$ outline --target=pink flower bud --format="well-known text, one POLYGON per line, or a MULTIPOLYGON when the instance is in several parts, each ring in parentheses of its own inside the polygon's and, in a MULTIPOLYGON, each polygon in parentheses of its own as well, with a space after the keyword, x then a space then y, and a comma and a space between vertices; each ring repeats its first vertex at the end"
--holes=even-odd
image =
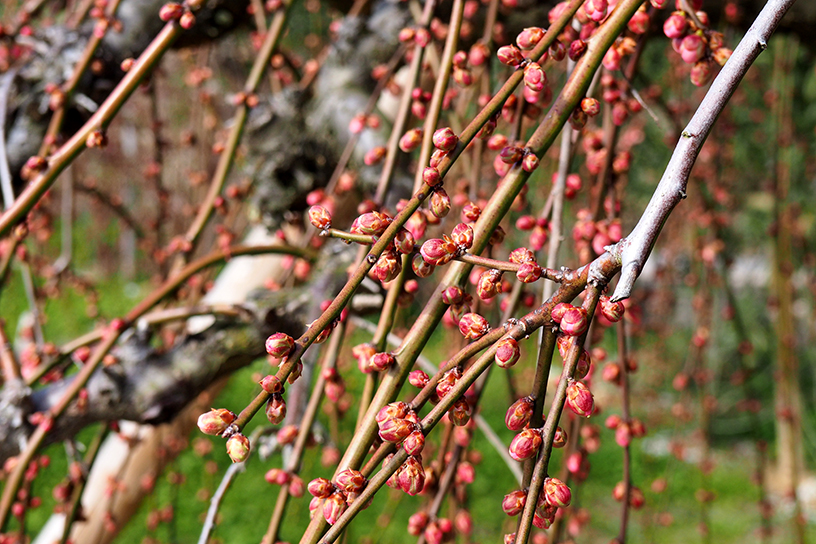
POLYGON ((590 417, 594 409, 594 398, 591 392, 583 382, 574 380, 567 386, 566 397, 566 402, 570 409, 579 416, 590 417))
POLYGON ((325 207, 316 205, 311 207, 308 212, 309 219, 312 225, 321 230, 331 228, 331 215, 325 207))
POLYGON ((700 35, 696 34, 691 34, 684 37, 680 45, 680 50, 679 52, 683 61, 689 64, 693 64, 702 59, 706 51, 706 43, 700 35))
POLYGON ((519 399, 509 407, 506 413, 505 420, 506 427, 510 430, 515 431, 519 431, 528 425, 533 413, 533 400, 530 396, 519 399))
POLYGON ((440 218, 447 216, 451 208, 451 201, 444 189, 439 188, 430 196, 429 208, 431 212, 435 217, 440 218))
POLYGON ((284 470, 280 468, 273 468, 266 472, 264 477, 267 482, 274 485, 280 485, 282 486, 288 484, 291 479, 291 475, 284 470))
POLYGON ((477 294, 481 300, 489 300, 502 292, 502 274, 499 270, 491 269, 485 271, 481 274, 477 283, 477 294))
POLYGON ((435 269, 435 265, 428 263, 421 254, 415 254, 412 258, 412 269, 416 276, 420 278, 425 278, 431 275, 435 269))
POLYGON ((561 329, 563 333, 569 336, 578 336, 584 333, 588 327, 588 316, 587 311, 583 308, 577 307, 573 307, 569 309, 562 315, 560 323, 561 329))
POLYGON ((645 497, 641 489, 633 485, 630 490, 629 505, 634 509, 640 509, 645 503, 645 497))
POLYGON ((367 481, 364 475, 360 471, 348 468, 336 474, 335 482, 338 488, 348 493, 357 492, 361 491, 365 486, 367 481))
POLYGON ((724 66, 729 58, 730 58, 733 52, 731 49, 724 47, 720 47, 713 50, 712 57, 715 62, 721 66, 724 66))
POLYGON ((490 58, 490 49, 482 42, 476 42, 471 48, 468 54, 468 60, 469 64, 475 67, 483 65, 490 58))
POLYGON ((184 8, 182 4, 176 3, 167 3, 161 7, 159 12, 159 16, 162 21, 167 22, 177 20, 181 17, 184 12, 184 8))
POLYGON ((591 117, 597 115, 600 111, 600 103, 597 99, 593 98, 584 98, 581 102, 581 108, 587 115, 591 117))
POLYGON ((546 243, 548 239, 548 232, 546 228, 536 225, 533 229, 530 235, 530 247, 537 251, 542 249, 546 243))
POLYGON ((638 10, 632 17, 627 24, 627 28, 635 35, 643 35, 649 28, 650 20, 649 16, 645 10, 638 10))
POLYGON ((406 229, 403 226, 397 233, 394 240, 394 247, 399 253, 407 255, 412 253, 415 246, 415 240, 412 234, 406 229))
POLYGON ((690 74, 690 81, 696 86, 701 87, 707 84, 711 79, 713 75, 712 68, 712 62, 708 60, 701 60, 695 63, 692 68, 690 74))
POLYGON ((424 489, 425 483, 425 471, 418 457, 413 456, 409 456, 405 463, 403 464, 398 476, 397 481, 400 489, 409 495, 413 496, 418 494, 424 489))
POLYGON ((352 134, 360 134, 364 129, 366 125, 366 116, 363 114, 359 114, 354 116, 351 120, 349 124, 349 132, 352 134))
POLYGON ((556 478, 547 478, 544 484, 543 493, 546 501, 550 506, 559 507, 564 507, 569 506, 571 499, 571 492, 568 486, 563 482, 556 478))
POLYGON ((420 455, 425 445, 425 437, 421 430, 416 430, 407 436, 401 445, 409 455, 414 456, 420 455))
POLYGON ((234 413, 226 409, 213 409, 200 415, 197 423, 199 430, 205 434, 212 435, 220 435, 234 422, 237 417, 234 413))
POLYGON ((520 247, 510 252, 508 259, 511 263, 518 264, 522 264, 526 262, 535 262, 535 256, 531 250, 525 247, 520 247))
POLYGON ((288 356, 294 346, 294 339, 287 334, 278 332, 268 337, 265 343, 267 353, 271 356, 279 359, 288 356))
POLYGON ((509 368, 515 365, 520 357, 520 349, 517 341, 513 338, 508 336, 501 339, 498 343, 495 356, 494 358, 497 365, 502 368, 509 368))
POLYGON ((502 509, 504 513, 510 516, 516 516, 522 512, 526 503, 527 494, 522 490, 516 490, 504 496, 502 503, 502 509))
POLYGON ((375 279, 383 283, 389 282, 395 279, 401 271, 402 267, 400 258, 394 250, 384 251, 370 271, 370 276, 375 279))
POLYGON ((408 524, 408 533, 413 536, 419 536, 423 532, 429 521, 429 516, 424 512, 418 512, 409 517, 408 524))
POLYGON ((414 429, 414 424, 406 419, 400 419, 392 418, 379 423, 379 435, 382 440, 388 442, 398 443, 410 434, 414 429))
POLYGON ((512 440, 508 451, 512 458, 519 461, 535 456, 540 448, 542 440, 540 430, 536 429, 524 429, 521 433, 517 434, 512 440))
POLYGON ((322 512, 325 519, 330 525, 332 525, 337 522, 347 508, 345 497, 340 491, 334 493, 324 500, 322 512))
POLYGON ((471 226, 463 223, 460 223, 456 225, 451 233, 451 238, 457 246, 459 248, 468 249, 472 247, 474 236, 473 230, 471 226))
POLYGON ((537 281, 542 275, 542 267, 535 262, 529 261, 521 264, 516 274, 517 278, 524 283, 531 283, 537 281))
POLYGON ((623 317, 625 310, 625 306, 621 301, 615 302, 611 302, 610 298, 605 296, 601 296, 599 302, 600 309, 602 316, 611 322, 618 322, 623 317))
POLYGON ((260 386, 269 394, 278 393, 283 393, 283 385, 281 381, 276 376, 272 375, 267 375, 259 382, 260 386))
POLYGON ((516 146, 507 146, 500 151, 499 157, 502 162, 506 164, 513 164, 519 161, 523 158, 524 154, 524 149, 520 147, 516 146))
POLYGON ((422 178, 425 183, 430 186, 433 187, 441 183, 442 179, 438 170, 435 167, 429 166, 423 170, 422 178))
POLYGON ((323 499, 331 495, 335 489, 334 485, 328 480, 324 478, 317 478, 309 482, 307 488, 310 494, 317 498, 323 499))
POLYGON ((499 48, 497 52, 497 56, 500 62, 509 66, 518 66, 524 59, 522 52, 516 47, 512 45, 507 45, 499 48))
POLYGON ((454 368, 444 374, 437 384, 436 390, 437 396, 441 399, 445 397, 456 383, 461 377, 461 372, 458 368, 454 368))
POLYGON ((671 39, 676 39, 684 36, 688 28, 688 24, 684 14, 681 12, 675 12, 668 17, 664 23, 663 28, 664 34, 671 39))
POLYGON ((426 527, 424 531, 424 536, 427 544, 443 544, 444 535, 442 531, 439 526, 438 521, 431 521, 426 527))
POLYGON ((372 235, 379 236, 385 231, 392 221, 392 218, 386 214, 376 211, 372 211, 363 214, 356 218, 352 224, 350 231, 353 234, 372 235))
POLYGON ((474 313, 467 313, 459 320, 459 330, 464 337, 469 340, 475 340, 487 333, 490 329, 488 321, 481 315, 474 313))
POLYGON ((417 369, 410 372, 408 378, 409 383, 415 387, 419 388, 423 388, 430 380, 429 376, 425 372, 421 370, 417 369))
POLYGON ((481 208, 477 205, 471 202, 464 205, 462 211, 462 215, 463 221, 468 222, 473 222, 477 221, 480 216, 481 212, 481 208))
POLYGON ((464 398, 459 398, 453 404, 448 412, 448 416, 453 424, 461 427, 466 425, 470 419, 472 410, 468 401, 464 398))
POLYGON ((593 22, 601 22, 606 16, 608 7, 607 0, 588 0, 583 4, 587 15, 593 22))
POLYGON ((523 50, 532 50, 543 37, 546 31, 538 27, 530 27, 525 29, 516 37, 516 42, 519 48, 523 50))
POLYGON ((273 393, 267 401, 265 408, 265 414, 269 421, 274 425, 280 424, 284 420, 286 413, 286 404, 281 394, 279 393, 273 393))
POLYGON ((607 382, 615 384, 619 384, 621 375, 621 367, 616 363, 607 363, 604 367, 602 373, 602 379, 607 382))
POLYGON ((443 303, 447 305, 460 304, 464 301, 464 293, 461 288, 455 286, 451 286, 444 290, 442 294, 442 299, 443 303))
POLYGON ((399 140, 399 147, 402 151, 407 153, 412 151, 420 145, 422 141, 422 136, 423 132, 421 128, 414 128, 407 131, 399 140))
POLYGON ((409 414, 409 405, 403 402, 400 401, 388 404, 379 410, 375 418, 378 423, 382 423, 387 420, 392 419, 403 419, 409 414))
POLYGON ((498 151, 504 148, 508 143, 507 137, 501 134, 495 134, 488 139, 487 146, 489 149, 494 151, 498 151))
POLYGON ((458 137, 450 127, 444 127, 435 131, 432 137, 433 144, 436 148, 446 152, 452 151, 456 146, 458 142, 458 137))
POLYGON ((524 69, 524 83, 527 87, 536 92, 541 92, 547 84, 547 77, 540 65, 534 62, 530 62, 524 69))
POLYGON ((447 264, 453 257, 457 249, 456 244, 451 241, 450 243, 443 239, 427 239, 420 248, 420 252, 425 262, 437 266, 447 264))
POLYGON ((586 377, 591 367, 591 358, 587 350, 583 349, 580 354, 576 365, 574 376, 577 379, 582 379, 586 377))
POLYGON ((522 169, 526 172, 531 173, 537 169, 540 163, 538 158, 533 152, 527 152, 522 160, 522 169))
POLYGON ((391 367, 396 363, 396 359, 393 354, 389 353, 377 353, 371 357, 369 361, 369 365, 376 371, 382 371, 386 370, 391 367))
POLYGON ((292 444, 296 439, 299 431, 297 425, 285 425, 279 429, 276 435, 278 441, 281 445, 292 444))
POLYGON ((415 43, 420 47, 426 47, 430 43, 431 39, 431 34, 426 28, 420 28, 416 30, 414 39, 415 43))
POLYGON ((234 434, 227 440, 226 445, 227 454, 231 459, 233 463, 243 462, 248 458, 250 451, 250 446, 249 439, 241 433, 234 434))
POLYGON ((368 151, 364 156, 363 160, 365 165, 369 166, 373 166, 379 164, 385 157, 387 152, 386 148, 381 146, 377 146, 368 151))
POLYGON ((631 442, 632 436, 630 427, 627 423, 623 422, 616 427, 615 432, 615 441, 620 447, 625 448, 629 446, 631 442))

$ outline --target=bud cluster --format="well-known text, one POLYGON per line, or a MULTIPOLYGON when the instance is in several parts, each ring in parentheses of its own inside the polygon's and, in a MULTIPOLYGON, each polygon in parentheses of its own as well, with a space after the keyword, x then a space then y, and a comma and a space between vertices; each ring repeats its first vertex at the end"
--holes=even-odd
POLYGON ((395 402, 385 406, 377 413, 376 418, 378 424, 380 437, 384 442, 400 443, 407 437, 416 430, 420 430, 418 417, 408 404, 401 402, 395 402))
POLYGON ((723 66, 731 56, 732 50, 724 46, 724 35, 708 28, 708 14, 703 11, 695 11, 694 16, 680 9, 672 13, 666 20, 663 26, 664 33, 672 42, 672 47, 686 64, 692 65, 690 76, 691 82, 697 86, 704 86, 710 81, 713 74, 713 64, 723 66))

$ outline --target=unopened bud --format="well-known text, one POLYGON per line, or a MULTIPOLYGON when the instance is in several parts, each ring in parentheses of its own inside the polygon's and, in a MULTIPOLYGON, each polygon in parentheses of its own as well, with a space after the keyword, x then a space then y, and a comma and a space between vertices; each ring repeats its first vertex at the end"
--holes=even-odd
POLYGON ((571 499, 571 492, 568 486, 562 481, 556 478, 547 478, 544 484, 543 493, 546 501, 550 506, 559 507, 564 507, 569 506, 571 499))
POLYGON ((506 427, 510 430, 515 431, 519 431, 526 427, 532 417, 533 411, 533 399, 530 397, 523 397, 512 404, 506 412, 505 421, 506 427))
POLYGON ((530 27, 525 29, 516 37, 516 42, 519 48, 523 50, 532 50, 543 37, 546 31, 538 27, 530 27))
POLYGON ((227 440, 226 447, 227 452, 233 463, 243 462, 248 458, 250 451, 250 446, 249 439, 244 435, 240 433, 235 433, 227 440))
POLYGON ((317 205, 310 207, 308 214, 309 220, 312 225, 321 230, 327 229, 331 227, 332 216, 325 207, 317 205))
POLYGON ((294 339, 287 334, 279 332, 268 337, 265 344, 267 353, 273 357, 278 358, 282 358, 288 356, 294 346, 294 339))
POLYGON ((212 435, 219 435, 238 418, 234 413, 226 409, 213 409, 200 415, 197 423, 199 430, 205 434, 212 435))
POLYGON ((560 322, 561 329, 563 333, 569 336, 579 336, 587 330, 588 326, 588 315, 586 309, 579 307, 572 307, 565 312, 562 316, 560 322))
POLYGON ((167 22, 174 20, 178 20, 182 15, 184 11, 182 4, 176 3, 167 3, 161 7, 159 12, 159 16, 162 21, 167 22))
POLYGON ((346 510, 347 506, 345 498, 343 494, 339 492, 336 492, 324 500, 322 511, 325 520, 331 525, 337 522, 338 520, 346 510))
POLYGON ((518 66, 524 59, 522 52, 516 47, 512 45, 507 45, 499 48, 497 52, 497 56, 500 62, 509 66, 518 66))
POLYGON ((592 413, 594 409, 594 398, 591 392, 583 382, 574 380, 567 386, 566 397, 566 402, 570 409, 578 415, 585 417, 589 417, 592 413))
POLYGON ((504 513, 510 516, 515 516, 522 512, 526 503, 527 494, 522 490, 516 490, 504 496, 502 503, 502 509, 504 513))
POLYGON ((361 491, 365 486, 367 480, 364 475, 360 471, 348 468, 336 474, 335 482, 340 489, 348 493, 357 492, 361 491))
POLYGON ((435 217, 440 218, 447 216, 451 208, 451 201, 447 193, 441 187, 431 194, 429 205, 429 208, 431 212, 435 217))
POLYGON ((511 457, 518 461, 530 458, 537 454, 542 442, 541 433, 539 429, 524 429, 521 433, 517 434, 512 440, 508 451, 511 457))
POLYGON ((500 340, 497 346, 495 357, 496 364, 502 368, 509 368, 515 365, 520 357, 520 349, 517 341, 513 338, 508 336, 500 340))
POLYGON ((469 224, 459 223, 454 228, 451 233, 451 238, 458 248, 470 249, 474 239, 474 234, 473 229, 469 224))
POLYGON ((265 414, 269 421, 274 425, 280 424, 285 418, 287 409, 285 401, 280 393, 274 393, 267 401, 265 408, 265 414))
POLYGON ((459 320, 459 330, 466 339, 470 340, 474 340, 479 338, 488 332, 490 328, 488 321, 481 315, 474 313, 467 313, 459 320))
POLYGON ((458 142, 458 137, 450 127, 444 127, 435 131, 432 138, 433 144, 436 148, 446 152, 453 150, 456 146, 458 142))
POLYGON ((413 456, 409 456, 403 465, 398 475, 397 482, 400 489, 406 493, 412 496, 416 495, 424 489, 425 481, 425 471, 418 457, 413 456))

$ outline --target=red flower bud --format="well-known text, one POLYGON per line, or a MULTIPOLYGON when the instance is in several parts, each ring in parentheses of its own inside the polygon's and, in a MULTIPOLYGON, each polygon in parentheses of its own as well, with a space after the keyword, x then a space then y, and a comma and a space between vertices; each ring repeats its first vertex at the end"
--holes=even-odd
POLYGON ((537 281, 541 276, 543 271, 540 265, 533 261, 529 261, 521 264, 519 269, 516 274, 517 278, 524 283, 531 283, 537 281))
POLYGON ((532 50, 543 37, 546 31, 538 27, 530 27, 525 29, 517 36, 516 41, 519 48, 523 50, 532 50))
POLYGON ((415 149, 421 144, 423 132, 421 128, 414 128, 407 131, 399 140, 399 147, 402 151, 407 153, 412 151, 415 149))
POLYGON ((477 294, 481 300, 487 300, 494 297, 502 292, 502 273, 499 271, 494 269, 490 269, 485 271, 481 274, 477 283, 477 294))
POLYGON ((167 3, 161 7, 159 12, 159 16, 162 21, 167 22, 174 20, 178 20, 184 12, 184 8, 182 4, 176 3, 167 3))
POLYGON ((265 343, 267 353, 273 357, 278 358, 282 358, 288 356, 294 346, 294 339, 287 334, 278 332, 268 337, 265 343))
POLYGON ((392 418, 379 423, 379 435, 382 440, 388 442, 398 443, 408 436, 414 430, 415 424, 405 419, 392 418))
POLYGON ((436 148, 446 152, 453 150, 456 146, 458 142, 458 138, 457 136, 450 127, 444 127, 435 131, 432 137, 433 144, 436 148))
POLYGON ((513 338, 508 336, 502 339, 498 342, 496 353, 494 358, 497 365, 502 368, 509 368, 515 365, 520 357, 520 349, 517 341, 513 338))
POLYGON ((348 468, 336 474, 335 482, 338 488, 348 493, 357 492, 361 491, 364 488, 367 481, 364 475, 360 471, 348 468))
POLYGON ((557 62, 561 61, 565 58, 567 53, 567 49, 561 41, 555 40, 553 44, 550 46, 549 53, 553 60, 557 62))
POLYGON ((605 318, 611 322, 618 322, 623 317, 625 310, 625 306, 621 301, 615 302, 611 302, 610 298, 605 296, 600 296, 599 305, 601 313, 605 318))
POLYGON ((420 248, 420 253, 425 262, 435 266, 447 264, 453 257, 456 250, 456 244, 451 241, 449 243, 444 239, 435 239, 427 239, 420 248))
POLYGON ((413 456, 409 456, 405 463, 403 464, 398 476, 397 481, 399 488, 406 493, 412 496, 416 495, 424 489, 425 483, 425 471, 418 457, 413 456))
POLYGON ((522 147, 514 146, 506 146, 500 151, 499 157, 502 162, 506 164, 514 164, 522 159, 524 155, 524 150, 522 147))
POLYGON ((471 408, 467 400, 464 397, 457 399, 451 407, 448 413, 450 419, 453 424, 461 427, 466 425, 470 419, 471 415, 471 408))
POLYGON ((281 381, 276 376, 272 375, 267 375, 259 382, 260 386, 268 393, 270 394, 283 392, 283 385, 281 381))
POLYGON ((566 397, 566 401, 571 410, 580 416, 589 417, 592 413, 594 409, 594 399, 592 394, 585 384, 579 381, 574 380, 567 386, 566 397))
POLYGON ((630 427, 627 423, 623 422, 616 427, 615 431, 615 441, 620 447, 625 448, 629 446, 631 442, 632 436, 630 427))
POLYGON ((377 353, 370 358, 369 363, 370 367, 377 371, 382 371, 386 370, 395 364, 396 360, 393 354, 389 353, 377 353))
POLYGON ((571 42, 568 51, 568 55, 571 60, 576 61, 586 52, 587 46, 586 41, 578 39, 571 42))
POLYGON ((392 218, 386 214, 376 211, 372 211, 363 214, 356 218, 352 224, 350 231, 353 234, 372 235, 379 236, 385 231, 392 221, 392 218))
POLYGON ((480 315, 475 313, 467 313, 459 320, 459 330, 466 339, 470 340, 474 340, 479 338, 488 332, 490 328, 488 321, 480 315))
POLYGON ((560 322, 561 329, 563 333, 569 336, 578 336, 584 333, 588 327, 588 317, 587 312, 584 308, 576 307, 572 307, 565 312, 562 316, 560 322))
POLYGON ((490 55, 489 49, 483 42, 476 42, 471 48, 468 55, 468 62, 473 66, 480 66, 487 62, 490 55))
POLYGON ((451 286, 444 290, 442 294, 442 299, 443 303, 447 305, 460 304, 464 301, 464 294, 461 288, 455 286, 451 286))
POLYGON ((597 99, 593 98, 584 98, 581 102, 581 108, 588 116, 592 117, 596 115, 600 112, 600 103, 597 99))
POLYGON ((587 16, 594 22, 601 22, 606 17, 608 5, 606 0, 587 0, 584 5, 584 8, 587 16))
POLYGON ((499 48, 497 52, 497 56, 500 62, 506 65, 513 66, 519 65, 524 59, 522 52, 516 47, 512 45, 507 45, 499 48))
POLYGON ((265 408, 265 414, 269 421, 274 425, 279 424, 284 420, 286 413, 286 404, 281 394, 279 393, 274 393, 267 401, 265 408))
POLYGON ((425 446, 425 437, 421 430, 414 431, 406 437, 402 444, 403 449, 410 455, 415 456, 420 455, 425 446))
POLYGON ((433 192, 430 198, 429 209, 434 216, 438 218, 443 218, 449 213, 451 206, 451 201, 444 189, 440 188, 433 192))
POLYGON ((474 234, 471 226, 463 223, 460 223, 456 225, 451 233, 451 238, 458 248, 468 249, 473 245, 474 234))
POLYGON ((336 492, 324 500, 322 512, 325 519, 330 525, 332 525, 337 522, 347 508, 345 497, 341 492, 336 492))
POLYGON ((369 273, 371 277, 383 283, 389 282, 395 279, 401 271, 402 267, 400 258, 395 251, 390 250, 383 253, 372 268, 369 273))
POLYGON ((226 445, 227 454, 231 459, 233 463, 243 462, 248 458, 250 451, 250 446, 249 439, 241 433, 234 434, 227 440, 226 445))
POLYGON ((425 372, 421 370, 414 370, 409 373, 408 379, 409 383, 415 387, 420 388, 424 387, 430 380, 429 376, 425 372))
POLYGON ((477 205, 470 202, 464 205, 462 211, 462 215, 463 221, 468 222, 473 222, 477 221, 481 213, 481 208, 477 205))
POLYGON ((515 431, 519 431, 528 425, 533 413, 533 400, 530 396, 519 399, 509 407, 506 413, 505 420, 506 427, 510 430, 515 431))
POLYGON ((536 92, 541 92, 547 84, 547 78, 546 74, 539 64, 532 62, 527 65, 524 69, 524 75, 523 80, 525 85, 530 89, 536 92))
POLYGON ((713 75, 712 68, 712 62, 705 59, 695 63, 690 72, 690 81, 696 86, 701 87, 707 84, 711 79, 713 75))
POLYGON ((267 482, 274 485, 280 485, 282 486, 288 484, 291 479, 291 475, 284 470, 280 468, 273 468, 266 472, 264 477, 267 482))
POLYGON ((621 375, 621 367, 616 363, 607 363, 604 367, 602 373, 602 379, 607 382, 615 384, 619 384, 621 375))
POLYGON ((689 64, 693 64, 702 59, 706 52, 707 44, 699 34, 691 34, 684 37, 681 43, 679 52, 683 61, 689 64))
POLYGON ((437 384, 436 390, 437 396, 441 399, 445 397, 451 389, 461 377, 461 371, 457 368, 453 368, 444 374, 437 384))
POLYGON ((197 423, 199 430, 205 434, 212 435, 220 435, 234 422, 237 417, 234 413, 226 409, 213 409, 200 415, 197 423))
POLYGON ((561 427, 557 427, 554 435, 553 442, 553 448, 562 448, 566 445, 568 438, 567 434, 561 427))
POLYGON ((313 226, 321 230, 331 228, 331 215, 325 207, 316 205, 309 208, 308 215, 309 219, 313 226))
POLYGON ((425 183, 430 186, 433 187, 441 183, 442 179, 440 174, 436 167, 428 166, 423 171, 422 178, 425 183))
POLYGON ((502 509, 504 513, 510 516, 516 516, 522 512, 526 503, 527 494, 522 490, 516 490, 504 496, 502 503, 502 509))
POLYGON ((317 478, 309 482, 307 488, 310 494, 317 498, 326 498, 334 492, 335 488, 333 484, 328 480, 324 478, 317 478))
POLYGON ((574 379, 582 379, 586 377, 591 367, 591 358, 589 353, 587 350, 583 349, 576 364, 574 375, 574 379))
POLYGON ((390 419, 403 419, 409 414, 409 406, 403 402, 399 401, 386 405, 380 409, 374 419, 379 423, 381 423, 390 419))
POLYGON ((540 430, 536 429, 524 429, 521 433, 517 434, 512 440, 508 451, 512 458, 519 461, 535 456, 540 448, 542 440, 540 430))
POLYGON ((415 254, 412 258, 412 269, 416 276, 420 278, 425 278, 431 275, 435 269, 435 265, 428 263, 421 254, 415 254))
POLYGON ((526 172, 530 173, 536 170, 539 166, 540 162, 537 156, 531 152, 527 152, 522 160, 522 169, 526 172))
POLYGON ((559 507, 564 507, 569 506, 571 499, 571 492, 568 486, 563 482, 556 478, 547 478, 544 484, 543 493, 546 501, 550 506, 559 507))
POLYGON ((381 146, 377 146, 368 151, 364 156, 364 164, 368 166, 372 166, 376 165, 382 161, 385 157, 387 152, 386 148, 381 146))
POLYGON ((683 12, 675 12, 668 17, 664 23, 663 27, 664 33, 668 38, 673 39, 680 38, 684 36, 688 28, 688 24, 683 12))
POLYGON ((525 247, 520 247, 510 252, 508 259, 511 262, 515 264, 521 264, 527 262, 535 261, 535 256, 531 250, 525 247))

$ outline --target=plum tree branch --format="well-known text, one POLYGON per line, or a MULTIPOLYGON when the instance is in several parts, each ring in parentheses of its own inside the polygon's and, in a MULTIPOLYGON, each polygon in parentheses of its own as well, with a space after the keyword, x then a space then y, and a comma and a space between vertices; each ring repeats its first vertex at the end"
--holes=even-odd
POLYGON ((685 198, 689 176, 698 155, 714 123, 750 67, 762 51, 766 50, 768 40, 789 8, 794 4, 795 0, 769 0, 714 81, 689 123, 683 131, 661 179, 650 201, 640 219, 630 234, 610 249, 620 261, 622 267, 621 276, 612 297, 613 302, 630 297, 634 283, 640 274, 650 254, 656 240, 666 220, 678 203, 685 198))

